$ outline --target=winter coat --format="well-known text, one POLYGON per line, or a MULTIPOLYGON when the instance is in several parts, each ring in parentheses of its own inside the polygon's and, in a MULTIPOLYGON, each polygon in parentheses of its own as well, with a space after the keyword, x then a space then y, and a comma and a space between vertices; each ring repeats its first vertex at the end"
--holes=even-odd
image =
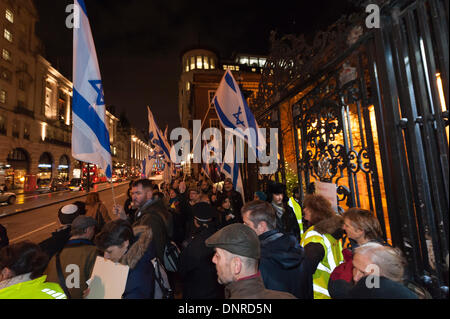
POLYGON ((295 236, 298 242, 300 242, 300 230, 295 213, 291 207, 285 202, 283 202, 284 211, 282 215, 278 212, 278 208, 272 204, 272 205, 276 211, 276 226, 278 230, 284 234, 289 234, 295 236))
POLYGON ((142 208, 137 211, 136 216, 136 220, 132 227, 139 226, 146 226, 150 228, 152 232, 153 238, 153 243, 156 250, 156 254, 160 261, 164 260, 164 251, 165 247, 169 240, 171 236, 170 235, 173 231, 173 220, 170 214, 166 209, 163 203, 159 200, 149 200, 142 208))
POLYGON ((226 285, 225 290, 225 298, 228 299, 297 299, 292 294, 285 292, 266 289, 264 285, 263 281, 259 272, 257 274, 237 280, 226 285))
MULTIPOLYGON (((351 245, 350 248, 343 249, 342 252, 344 258, 344 262, 336 267, 331 274, 328 285, 328 290, 332 299, 338 299, 347 298, 350 290, 353 286, 353 257, 354 251, 359 245, 353 240, 349 238, 349 241, 351 245)), ((378 243, 382 245, 389 245, 381 239, 371 241, 378 243)))
POLYGON ((65 227, 61 228, 52 233, 52 236, 38 244, 43 251, 47 254, 49 258, 53 257, 57 252, 61 251, 71 236, 70 231, 71 233, 71 229, 70 225, 65 227))
MULTIPOLYGON (((65 278, 73 272, 66 273, 66 266, 72 264, 79 266, 79 288, 68 288, 70 295, 72 299, 82 299, 83 291, 88 288, 86 282, 91 276, 97 255, 97 249, 92 241, 84 239, 74 239, 67 242, 60 254, 61 270, 65 278)), ((51 282, 60 283, 56 266, 56 256, 53 256, 50 261, 44 273, 47 275, 47 280, 51 282)))
MULTIPOLYGON (((367 277, 362 277, 356 284, 349 292, 348 298, 353 299, 418 299, 418 296, 405 286, 401 283, 393 281, 385 277, 378 277, 379 281, 379 287, 375 288, 368 287, 366 284, 367 277)), ((368 279, 371 283, 375 283, 375 278, 368 279)))
POLYGON ((183 299, 224 299, 224 291, 223 286, 218 283, 217 278, 217 274, 215 266, 212 260, 214 253, 214 249, 205 245, 205 240, 216 232, 216 227, 207 228, 202 226, 193 234, 186 247, 181 251, 179 266, 179 274, 182 280, 183 286, 183 299))
POLYGON ((151 260, 156 257, 156 254, 153 242, 152 230, 149 227, 141 226, 138 227, 134 227, 133 230, 135 237, 132 243, 131 242, 127 251, 120 259, 121 264, 129 266, 129 270, 125 290, 122 296, 123 299, 154 299, 155 283, 155 272, 151 260))
POLYGON ((292 235, 284 235, 277 230, 271 230, 259 236, 261 247, 261 255, 259 267, 264 284, 267 289, 289 292, 299 299, 313 299, 312 280, 312 275, 304 270, 304 266, 303 262, 305 257, 303 249, 292 235))
POLYGON ((233 189, 232 191, 227 192, 224 190, 218 194, 218 201, 221 202, 222 197, 230 197, 231 199, 231 206, 237 221, 241 223, 242 223, 241 209, 243 206, 243 202, 242 197, 240 193, 233 189))
POLYGON ((231 224, 236 223, 238 222, 237 217, 233 210, 229 209, 224 209, 221 207, 220 207, 216 210, 218 210, 220 221, 218 226, 221 228, 231 224), (230 214, 231 214, 235 217, 228 220, 226 220, 226 216, 230 214))

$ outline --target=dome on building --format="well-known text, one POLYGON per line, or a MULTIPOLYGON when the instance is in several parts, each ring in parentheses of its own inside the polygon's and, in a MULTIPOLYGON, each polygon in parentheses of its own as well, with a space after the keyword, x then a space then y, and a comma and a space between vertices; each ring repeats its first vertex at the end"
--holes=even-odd
POLYGON ((213 52, 209 50, 203 49, 194 49, 187 51, 183 54, 182 58, 182 62, 183 72, 188 72, 192 70, 209 70, 216 69, 218 61, 217 55, 213 52))

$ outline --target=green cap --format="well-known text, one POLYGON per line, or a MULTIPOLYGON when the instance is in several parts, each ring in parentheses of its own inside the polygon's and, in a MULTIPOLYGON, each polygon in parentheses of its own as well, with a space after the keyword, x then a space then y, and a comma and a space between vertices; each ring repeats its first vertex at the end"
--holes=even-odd
POLYGON ((236 255, 242 256, 255 259, 260 259, 260 243, 257 234, 247 225, 239 223, 234 223, 221 229, 208 238, 205 242, 206 246, 220 248, 228 251, 236 255))

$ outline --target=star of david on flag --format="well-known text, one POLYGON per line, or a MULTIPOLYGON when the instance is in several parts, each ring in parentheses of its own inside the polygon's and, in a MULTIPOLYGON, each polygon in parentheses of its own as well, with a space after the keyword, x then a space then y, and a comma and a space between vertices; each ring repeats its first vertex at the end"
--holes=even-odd
POLYGON ((255 150, 257 158, 259 157, 259 153, 265 151, 265 136, 259 131, 259 127, 252 112, 251 111, 230 70, 227 70, 222 78, 213 100, 216 112, 223 127, 233 129, 234 134, 248 143, 250 149, 255 150), (248 128, 250 134, 244 134, 248 128))
POLYGON ((81 161, 94 164, 98 166, 105 171, 107 178, 112 178, 112 167, 109 132, 105 120, 105 107, 103 89, 95 47, 84 1, 82 0, 75 0, 75 4, 80 10, 80 28, 74 28, 73 39, 73 99, 72 114, 73 118, 72 137, 72 156, 81 161))

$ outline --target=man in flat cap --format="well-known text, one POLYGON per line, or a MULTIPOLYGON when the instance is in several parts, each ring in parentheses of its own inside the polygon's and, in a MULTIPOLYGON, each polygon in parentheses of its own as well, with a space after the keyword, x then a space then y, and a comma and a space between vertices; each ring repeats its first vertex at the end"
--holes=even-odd
POLYGON ((215 253, 212 260, 216 267, 218 278, 218 282, 225 285, 225 298, 230 299, 296 299, 293 295, 289 293, 266 289, 258 269, 258 261, 260 257, 260 244, 257 234, 249 227, 243 224, 238 223, 234 223, 223 228, 215 233, 205 241, 206 246, 215 248, 215 253))
POLYGON ((90 278, 95 262, 97 255, 97 249, 92 240, 95 233, 96 220, 91 217, 80 215, 74 219, 71 225, 71 236, 62 250, 55 255, 50 261, 45 272, 48 281, 59 283, 69 299, 81 299, 84 291, 87 287, 86 281, 90 278))

